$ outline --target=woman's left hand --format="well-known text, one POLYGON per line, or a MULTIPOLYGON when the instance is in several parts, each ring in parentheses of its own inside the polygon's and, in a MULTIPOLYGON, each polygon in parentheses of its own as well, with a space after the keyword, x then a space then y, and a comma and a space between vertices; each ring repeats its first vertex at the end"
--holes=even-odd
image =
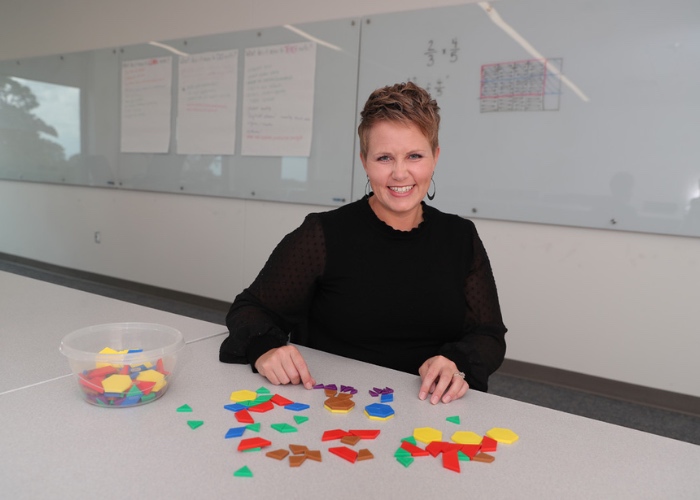
POLYGON ((428 394, 432 394, 430 400, 431 404, 437 404, 441 399, 444 404, 460 398, 467 392, 469 387, 468 383, 463 379, 455 363, 449 359, 443 356, 435 356, 425 361, 419 369, 419 373, 422 379, 422 383, 419 392, 419 399, 424 400, 428 397, 428 394))

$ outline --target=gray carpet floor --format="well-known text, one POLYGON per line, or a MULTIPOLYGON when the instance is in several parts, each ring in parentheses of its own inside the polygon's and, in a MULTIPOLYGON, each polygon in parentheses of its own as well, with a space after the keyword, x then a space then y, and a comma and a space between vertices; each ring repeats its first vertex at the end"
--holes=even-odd
MULTIPOLYGON (((544 383, 532 381, 496 373, 490 379, 489 393, 569 413, 700 445, 700 417, 627 402, 544 383)), ((0 270, 17 274, 100 295, 223 325, 228 304, 210 300, 193 300, 176 293, 171 293, 116 280, 111 280, 44 265, 39 266, 0 258, 0 270)))

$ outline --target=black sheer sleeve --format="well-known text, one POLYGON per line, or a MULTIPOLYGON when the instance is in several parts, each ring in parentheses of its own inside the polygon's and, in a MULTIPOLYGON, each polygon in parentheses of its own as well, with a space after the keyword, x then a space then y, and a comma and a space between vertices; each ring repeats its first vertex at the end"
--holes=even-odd
POLYGON ((310 214, 301 226, 287 236, 280 242, 251 286, 236 297, 226 317, 229 335, 220 348, 220 361, 230 363, 250 363, 253 368, 258 357, 273 348, 285 345, 292 330, 305 321, 317 281, 325 267, 326 255, 325 240, 320 220, 316 214, 310 214))
POLYGON ((470 388, 487 392, 489 376, 498 369, 504 359, 506 347, 505 338, 506 328, 503 322, 498 297, 497 290, 490 263, 485 249, 474 227, 471 223, 473 232, 473 254, 472 267, 465 280, 464 292, 467 305, 464 323, 464 336, 457 342, 444 344, 439 353, 455 362, 459 369, 464 372, 470 388))

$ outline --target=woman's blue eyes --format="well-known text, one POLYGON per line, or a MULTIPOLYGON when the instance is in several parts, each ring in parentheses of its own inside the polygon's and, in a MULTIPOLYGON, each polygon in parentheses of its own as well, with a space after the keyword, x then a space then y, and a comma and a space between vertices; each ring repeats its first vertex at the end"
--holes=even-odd
MULTIPOLYGON (((391 157, 387 155, 383 155, 379 157, 378 156, 377 161, 382 162, 390 161, 391 157)), ((415 160, 420 159, 423 157, 421 154, 416 153, 408 155, 408 158, 411 159, 415 160)))

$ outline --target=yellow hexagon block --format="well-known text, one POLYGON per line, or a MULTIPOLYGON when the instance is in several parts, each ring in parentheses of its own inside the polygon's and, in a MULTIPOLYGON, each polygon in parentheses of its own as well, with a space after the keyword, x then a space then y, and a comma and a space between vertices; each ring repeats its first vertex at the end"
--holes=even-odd
POLYGON ((451 440, 456 443, 461 444, 479 445, 482 441, 482 436, 473 432, 469 431, 457 431, 451 436, 451 440))
POLYGON ((249 390, 238 390, 240 391, 235 391, 231 393, 230 398, 231 401, 238 402, 255 400, 257 397, 257 393, 249 390))
POLYGON ((502 428, 492 428, 485 434, 500 443, 511 444, 518 440, 519 436, 510 429, 502 428))
POLYGON ((379 417, 372 415, 371 415, 366 411, 364 411, 364 414, 371 420, 382 421, 386 421, 390 419, 394 418, 395 414, 392 414, 386 417, 379 417))
MULTIPOLYGON (((105 347, 97 354, 112 354, 116 355, 128 353, 128 350, 117 351, 109 347, 105 347)), ((122 369, 122 365, 118 364, 114 364, 105 362, 96 362, 95 367, 100 368, 107 366, 113 366, 118 369, 122 369)))
POLYGON ((139 373, 137 377, 137 381, 138 380, 153 382, 158 382, 164 379, 165 375, 155 370, 146 370, 139 373))
POLYGON ((98 353, 101 354, 124 354, 128 353, 128 349, 118 351, 113 349, 109 347, 105 347, 98 353))
POLYGON ((115 374, 110 376, 106 378, 102 381, 102 387, 106 393, 121 393, 125 392, 130 388, 132 384, 132 378, 128 375, 119 375, 115 374))
POLYGON ((330 407, 324 404, 324 408, 330 412, 333 413, 346 414, 350 412, 353 408, 354 407, 351 407, 347 409, 335 409, 330 407))
POLYGON ((429 444, 434 441, 442 441, 442 432, 433 428, 427 427, 422 428, 415 428, 413 433, 413 437, 417 440, 422 442, 426 444, 429 444))
POLYGON ((139 373, 136 380, 152 382, 156 382, 152 389, 153 392, 158 392, 165 386, 167 382, 164 374, 159 372, 155 370, 146 370, 139 373))

